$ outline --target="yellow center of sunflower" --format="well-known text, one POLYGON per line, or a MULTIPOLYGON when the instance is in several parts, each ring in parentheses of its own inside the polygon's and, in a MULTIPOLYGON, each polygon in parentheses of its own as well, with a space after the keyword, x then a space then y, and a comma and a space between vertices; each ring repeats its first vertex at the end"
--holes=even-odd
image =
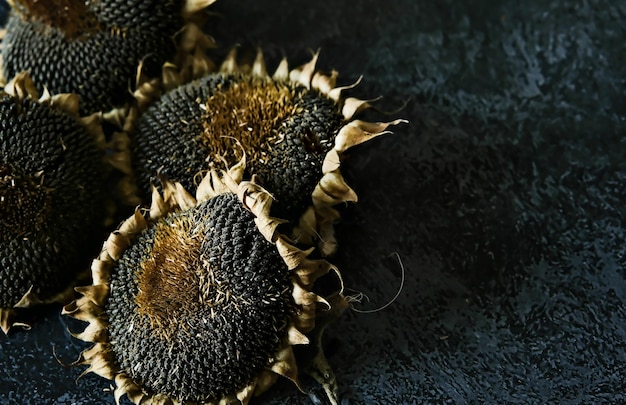
POLYGON ((51 208, 50 204, 51 198, 48 190, 42 185, 43 176, 37 174, 33 177, 16 174, 11 165, 0 162, 0 235, 6 238, 17 237, 25 238, 37 229, 44 223, 51 208))
POLYGON ((301 112, 296 103, 297 97, 293 88, 287 84, 274 81, 249 78, 245 78, 232 84, 224 91, 217 90, 206 102, 206 114, 203 123, 204 130, 200 137, 200 141, 210 153, 210 157, 223 157, 237 159, 241 157, 242 147, 249 159, 263 163, 266 151, 273 145, 282 141, 281 127, 287 119, 301 112))
POLYGON ((203 257, 200 252, 202 242, 203 228, 202 224, 194 223, 192 217, 180 215, 170 222, 157 222, 152 249, 148 258, 142 262, 138 283, 139 289, 136 299, 139 314, 147 317, 153 330, 161 337, 167 339, 178 330, 185 330, 185 319, 203 307, 211 307, 222 304, 231 297, 227 287, 216 283, 213 270, 208 263, 208 258, 203 257))
POLYGON ((62 31, 70 38, 78 36, 82 34, 96 31, 99 27, 98 21, 96 16, 87 6, 87 2, 83 0, 17 0, 16 8, 25 19, 35 19, 48 26, 56 28, 62 31))

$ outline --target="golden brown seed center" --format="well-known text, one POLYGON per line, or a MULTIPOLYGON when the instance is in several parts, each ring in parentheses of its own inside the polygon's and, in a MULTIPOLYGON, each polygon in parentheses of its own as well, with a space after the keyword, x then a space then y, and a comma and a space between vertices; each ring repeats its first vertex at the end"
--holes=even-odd
POLYGON ((26 238, 44 223, 51 208, 51 200, 50 191, 43 186, 43 175, 26 176, 15 173, 11 165, 0 162, 0 238, 13 238, 17 237, 26 238))
POLYGON ((232 84, 224 91, 217 90, 206 102, 206 114, 203 122, 204 130, 200 137, 201 143, 209 150, 211 158, 226 157, 230 162, 238 160, 241 156, 242 146, 249 159, 263 163, 265 151, 273 145, 282 141, 281 126, 288 118, 298 113, 298 108, 295 102, 295 96, 293 88, 286 84, 267 80, 246 78, 232 84))
POLYGON ((200 252, 204 232, 202 224, 193 223, 193 218, 180 215, 171 222, 157 223, 152 250, 147 254, 148 258, 143 261, 138 283, 139 289, 136 299, 139 314, 147 317, 153 330, 162 338, 167 339, 176 332, 185 329, 185 320, 193 313, 207 307, 211 308, 227 301, 231 297, 227 287, 216 283, 213 270, 208 263, 208 258, 203 257, 200 252))
POLYGON ((65 33, 69 37, 75 37, 87 33, 96 31, 99 25, 97 17, 87 6, 85 0, 16 0, 16 8, 25 19, 34 19, 39 21, 48 26, 57 28, 65 33))

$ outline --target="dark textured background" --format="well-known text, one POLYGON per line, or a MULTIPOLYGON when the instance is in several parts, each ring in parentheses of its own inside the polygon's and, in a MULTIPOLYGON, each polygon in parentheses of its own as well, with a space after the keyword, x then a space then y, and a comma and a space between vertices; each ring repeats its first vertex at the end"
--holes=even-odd
MULTIPOLYGON (((412 124, 394 128, 395 134, 355 149, 350 155, 345 172, 362 201, 346 209, 338 233, 341 249, 337 259, 348 287, 366 294, 372 301, 354 305, 362 310, 380 307, 393 297, 401 281, 400 266, 388 256, 397 251, 406 270, 406 282, 399 298, 385 310, 367 315, 351 311, 328 330, 325 342, 340 385, 342 404, 479 403, 620 403, 626 401, 626 278, 625 262, 626 166, 624 159, 626 116, 626 5, 624 1, 491 1, 362 0, 313 2, 300 0, 240 1, 220 0, 213 8, 211 32, 222 48, 215 53, 222 56, 231 45, 262 46, 272 67, 284 54, 297 64, 307 60, 311 50, 321 49, 319 68, 340 70, 340 84, 347 84, 364 74, 364 81, 352 94, 367 98, 385 95, 376 105, 387 112, 408 103, 403 110, 390 116, 408 118, 412 124)), ((107 381, 91 374, 75 382, 81 369, 63 369, 53 357, 53 349, 62 361, 72 361, 84 347, 65 332, 66 322, 53 307, 40 314, 32 330, 0 337, 0 399, 1 403, 64 404, 114 404, 107 381)), ((259 404, 320 403, 321 393, 305 379, 311 395, 301 394, 285 382, 254 402, 259 404)), ((390 119, 384 115, 372 113, 368 119, 390 119)))

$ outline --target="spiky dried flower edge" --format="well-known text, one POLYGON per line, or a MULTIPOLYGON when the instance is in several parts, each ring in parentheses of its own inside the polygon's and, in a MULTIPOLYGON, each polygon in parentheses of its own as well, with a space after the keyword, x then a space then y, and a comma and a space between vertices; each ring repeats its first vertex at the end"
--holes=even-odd
MULTIPOLYGON (((339 87, 335 85, 339 73, 334 71, 327 75, 316 70, 319 52, 315 53, 308 63, 290 70, 286 57, 282 60, 274 73, 270 76, 267 71, 265 61, 260 49, 252 66, 238 64, 236 48, 233 48, 222 64, 218 72, 233 75, 250 75, 254 78, 279 82, 290 82, 316 91, 333 101, 340 111, 345 123, 336 134, 333 147, 324 157, 321 176, 311 196, 311 204, 301 216, 293 228, 291 238, 301 244, 311 246, 317 244, 323 256, 330 256, 336 252, 337 244, 334 234, 334 225, 341 215, 334 207, 339 204, 358 201, 357 194, 346 182, 341 173, 341 165, 343 154, 349 149, 382 135, 391 134, 388 127, 408 122, 402 118, 387 122, 369 122, 353 118, 360 112, 371 107, 370 101, 351 97, 342 97, 342 91, 356 87, 361 79, 351 85, 339 87)), ((125 131, 127 140, 131 137, 141 113, 155 100, 165 92, 188 82, 202 72, 209 73, 211 69, 199 69, 190 75, 188 67, 178 67, 174 64, 165 64, 163 68, 161 81, 148 83, 144 79, 144 85, 135 92, 136 108, 129 114, 125 131)), ((119 160, 125 162, 126 171, 129 175, 125 182, 125 194, 129 200, 135 202, 139 201, 138 192, 135 186, 130 163, 131 155, 128 142, 118 150, 119 160)), ((202 62, 196 62, 201 66, 205 66, 202 62)))
POLYGON ((328 322, 334 319, 347 305, 342 293, 343 287, 326 298, 312 292, 313 285, 318 278, 333 270, 340 277, 338 269, 325 260, 308 259, 313 249, 303 251, 294 246, 277 229, 283 221, 269 215, 272 198, 265 190, 253 181, 241 181, 245 166, 245 159, 238 164, 220 173, 215 170, 208 172, 199 185, 195 197, 190 194, 179 184, 163 179, 163 196, 154 187, 150 208, 146 210, 136 209, 134 214, 109 236, 100 253, 91 266, 93 282, 90 286, 75 288, 83 296, 63 308, 63 313, 89 323, 84 332, 73 334, 78 339, 95 344, 83 352, 73 365, 89 365, 82 375, 91 372, 116 382, 114 393, 117 402, 125 394, 134 404, 180 404, 178 400, 164 395, 146 392, 116 365, 107 330, 107 321, 103 313, 110 288, 111 274, 116 263, 131 245, 135 237, 154 222, 174 211, 190 209, 216 196, 227 193, 236 194, 241 202, 254 216, 257 227, 266 240, 274 244, 290 272, 293 285, 292 295, 298 310, 292 319, 283 342, 274 357, 256 379, 238 392, 215 401, 201 402, 206 405, 238 403, 247 404, 253 395, 259 395, 273 385, 279 375, 288 378, 299 388, 298 369, 292 346, 317 344, 318 353, 307 371, 322 384, 332 404, 337 404, 337 387, 334 375, 319 346, 322 333, 328 322), (321 324, 315 325, 318 317, 322 318, 321 324))
MULTIPOLYGON (((25 71, 18 74, 7 83, 0 76, 0 84, 3 88, 4 93, 18 100, 28 99, 50 108, 59 110, 72 117, 82 124, 88 133, 93 139, 98 148, 103 149, 105 144, 105 139, 102 127, 102 115, 97 113, 82 118, 79 114, 79 95, 71 93, 64 93, 52 95, 45 87, 41 96, 29 74, 25 71)), ((50 297, 43 299, 33 292, 31 287, 12 308, 0 308, 0 327, 6 335, 14 327, 19 327, 30 330, 30 325, 19 320, 19 310, 39 305, 56 303, 65 304, 73 298, 75 285, 70 285, 63 291, 50 297)), ((89 268, 83 274, 79 274, 77 282, 88 278, 89 268)))
POLYGON ((205 75, 216 70, 215 64, 207 54, 207 50, 215 47, 215 41, 200 28, 204 21, 203 11, 218 0, 185 0, 182 9, 182 14, 186 21, 185 26, 179 31, 177 40, 178 51, 173 60, 165 62, 162 67, 162 77, 150 77, 145 74, 142 62, 137 68, 136 84, 132 94, 132 101, 126 105, 104 113, 105 118, 122 130, 114 133, 108 145, 110 152, 109 163, 124 175, 118 187, 121 199, 129 205, 137 205, 142 203, 136 192, 132 172, 130 152, 130 135, 141 113, 166 91, 179 84, 186 83, 205 75))

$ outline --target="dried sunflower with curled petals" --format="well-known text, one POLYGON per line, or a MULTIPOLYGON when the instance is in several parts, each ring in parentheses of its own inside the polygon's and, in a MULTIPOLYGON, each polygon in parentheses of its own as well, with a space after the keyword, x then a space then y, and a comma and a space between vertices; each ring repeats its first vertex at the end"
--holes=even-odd
POLYGON ((18 319, 20 311, 33 305, 55 302, 67 303, 73 297, 72 284, 80 273, 88 269, 89 257, 97 251, 98 231, 104 229, 105 173, 101 149, 103 138, 98 116, 78 117, 78 96, 69 94, 52 95, 45 93, 40 98, 33 83, 23 72, 0 90, 0 326, 6 334, 12 326, 29 326, 18 319))
MULTIPOLYGON (((322 254, 329 255, 336 249, 333 226, 339 215, 333 206, 339 203, 358 200, 356 194, 345 182, 340 171, 342 154, 351 147, 387 133, 387 128, 402 121, 372 123, 354 119, 355 114, 370 106, 366 100, 342 97, 342 91, 353 86, 335 87, 337 72, 327 75, 316 71, 317 54, 306 65, 290 70, 284 59, 272 76, 268 75, 263 57, 260 51, 252 66, 238 66, 234 50, 222 64, 221 71, 183 85, 174 66, 164 66, 163 81, 171 90, 143 112, 131 132, 133 147, 131 155, 140 195, 149 196, 150 185, 159 170, 167 177, 180 182, 187 188, 192 187, 197 174, 207 169, 208 163, 223 160, 232 165, 245 153, 248 157, 248 177, 252 172, 259 176, 261 183, 276 199, 274 213, 296 225, 291 238, 305 244, 319 243, 322 254)), ((143 99, 149 99, 151 94, 144 94, 143 99)))
POLYGON ((141 61, 144 72, 158 77, 162 63, 174 60, 182 66, 188 65, 188 60, 194 59, 190 53, 200 53, 212 44, 210 39, 203 34, 194 22, 200 18, 202 10, 216 0, 103 0, 95 1, 73 0, 44 1, 36 0, 10 0, 12 11, 8 20, 2 46, 3 70, 6 78, 26 70, 40 87, 44 85, 54 93, 73 92, 81 95, 81 113, 107 111, 122 106, 131 99, 128 89, 134 87, 137 68, 141 61))
MULTIPOLYGON (((308 259, 309 251, 303 251, 291 245, 277 229, 281 221, 269 215, 271 196, 253 182, 240 182, 244 167, 242 163, 221 174, 211 170, 202 180, 194 198, 180 184, 163 180, 163 196, 154 188, 150 210, 138 210, 108 238, 99 257, 92 263, 93 285, 76 289, 84 296, 64 308, 65 313, 90 323, 85 330, 75 336, 94 345, 82 353, 76 364, 90 365, 88 370, 116 382, 115 398, 126 395, 135 403, 185 403, 212 404, 247 403, 252 396, 268 389, 280 375, 288 378, 298 385, 298 366, 292 346, 317 344, 326 321, 316 324, 318 316, 327 319, 336 315, 346 306, 338 271, 326 261, 308 259), (336 289, 324 298, 313 291, 319 277, 327 281, 330 276, 336 289)), ((320 349, 313 363, 313 373, 323 384, 332 402, 336 404, 336 387, 333 374, 320 349)))

